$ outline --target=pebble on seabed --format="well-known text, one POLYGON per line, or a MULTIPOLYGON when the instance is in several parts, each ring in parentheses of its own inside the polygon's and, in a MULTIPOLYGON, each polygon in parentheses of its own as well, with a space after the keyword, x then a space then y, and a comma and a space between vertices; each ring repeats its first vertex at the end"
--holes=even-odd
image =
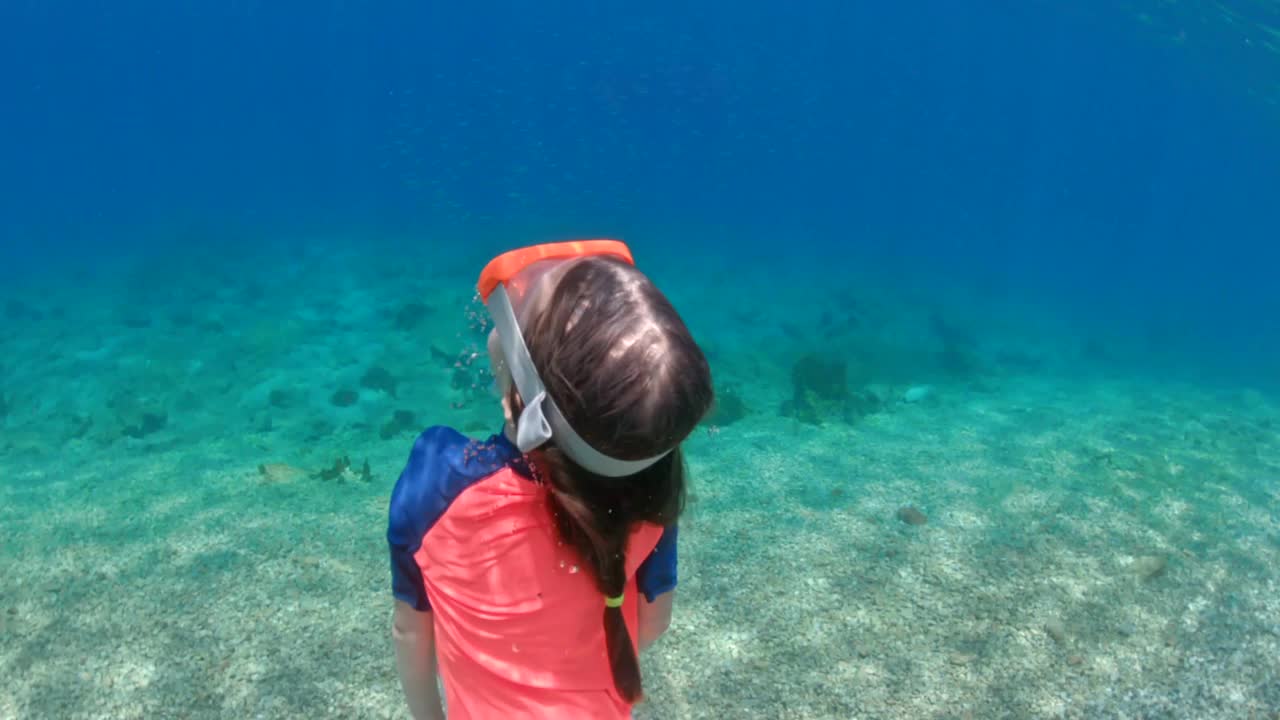
POLYGON ((917 526, 926 524, 928 519, 926 515, 918 509, 911 505, 907 505, 898 509, 896 515, 899 520, 904 523, 917 526))
POLYGON ((1056 644, 1063 645, 1067 643, 1067 635, 1065 626, 1061 620, 1054 618, 1047 621, 1044 626, 1045 631, 1056 644))
POLYGON ((1142 581, 1149 581, 1159 577, 1164 574, 1167 568, 1167 558, 1163 556, 1152 555, 1139 557, 1133 561, 1132 569, 1142 581))
POLYGON ((904 392, 902 398, 905 403, 918 403, 928 398, 932 392, 931 386, 912 386, 904 392))

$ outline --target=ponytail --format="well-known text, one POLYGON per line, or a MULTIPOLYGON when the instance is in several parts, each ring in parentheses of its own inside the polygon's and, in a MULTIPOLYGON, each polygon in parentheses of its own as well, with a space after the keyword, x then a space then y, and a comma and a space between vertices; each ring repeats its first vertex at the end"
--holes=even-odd
POLYGON ((624 478, 607 478, 590 473, 571 461, 557 448, 551 446, 533 453, 530 463, 541 480, 550 486, 549 502, 560 538, 575 549, 592 572, 601 600, 606 648, 615 687, 620 696, 631 704, 643 697, 643 687, 637 651, 627 628, 622 609, 605 603, 605 598, 617 598, 625 592, 627 581, 625 549, 635 523, 646 521, 665 525, 674 523, 683 503, 683 465, 679 448, 637 475, 624 478), (665 506, 654 501, 661 498, 671 499, 665 506))

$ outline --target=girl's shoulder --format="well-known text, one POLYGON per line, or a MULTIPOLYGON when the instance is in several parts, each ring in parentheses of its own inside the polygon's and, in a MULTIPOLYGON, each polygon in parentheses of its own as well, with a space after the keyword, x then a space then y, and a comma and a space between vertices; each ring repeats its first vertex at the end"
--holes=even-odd
POLYGON ((426 429, 418 436, 393 490, 390 505, 389 529, 394 533, 399 529, 409 536, 420 536, 464 490, 480 480, 493 474, 521 456, 519 452, 500 432, 483 440, 473 439, 448 426, 434 426, 426 429))

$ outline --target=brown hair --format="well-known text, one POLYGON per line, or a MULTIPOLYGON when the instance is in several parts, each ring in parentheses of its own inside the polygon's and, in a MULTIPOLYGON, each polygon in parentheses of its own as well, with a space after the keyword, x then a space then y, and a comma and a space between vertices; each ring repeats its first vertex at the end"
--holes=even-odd
MULTIPOLYGON (((625 552, 630 533, 639 521, 673 526, 684 506, 685 474, 679 443, 690 433, 712 404, 713 392, 708 363, 675 309, 647 277, 630 265, 602 255, 577 261, 563 273, 546 303, 524 321, 524 337, 547 391, 574 430, 595 449, 618 459, 641 459, 672 450, 660 460, 637 474, 619 478, 604 477, 583 469, 557 447, 553 439, 529 455, 538 478, 549 484, 551 509, 560 538, 579 553, 604 597, 622 595, 627 582, 625 552)), ((620 608, 603 607, 603 616, 608 654, 615 688, 630 703, 643 696, 639 662, 620 608)), ((513 386, 508 397, 513 417, 518 418, 523 405, 513 386)))

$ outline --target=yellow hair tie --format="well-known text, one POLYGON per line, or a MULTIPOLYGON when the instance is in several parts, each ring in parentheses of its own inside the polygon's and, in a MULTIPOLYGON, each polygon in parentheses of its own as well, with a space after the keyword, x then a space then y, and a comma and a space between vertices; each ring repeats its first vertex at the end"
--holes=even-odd
POLYGON ((615 597, 605 597, 605 603, 606 607, 613 608, 619 608, 622 606, 625 596, 625 592, 615 597))

